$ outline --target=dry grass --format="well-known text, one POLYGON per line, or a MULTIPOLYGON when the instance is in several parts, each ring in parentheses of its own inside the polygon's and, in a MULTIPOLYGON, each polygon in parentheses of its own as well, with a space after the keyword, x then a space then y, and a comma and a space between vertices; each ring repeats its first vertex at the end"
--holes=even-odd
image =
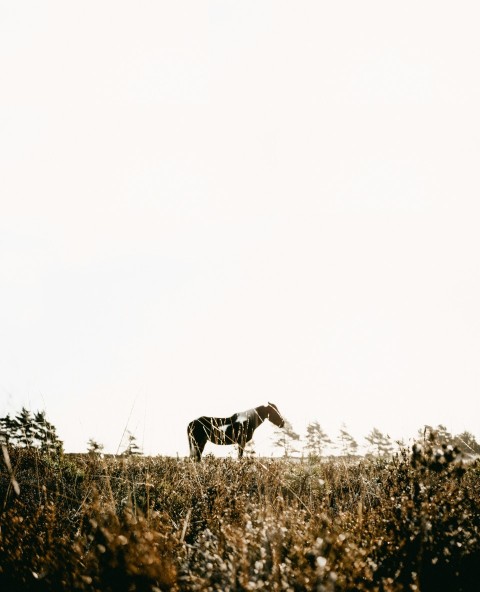
POLYGON ((0 474, 0 587, 1 591, 46 590, 143 591, 174 590, 306 590, 325 591, 476 590, 480 547, 480 465, 462 465, 454 451, 429 444, 391 460, 313 460, 300 463, 283 460, 237 460, 207 457, 199 464, 168 458, 101 458, 84 456, 48 459, 31 450, 10 451, 12 472, 2 467, 0 474), (19 496, 12 490, 12 476, 20 486, 19 496))

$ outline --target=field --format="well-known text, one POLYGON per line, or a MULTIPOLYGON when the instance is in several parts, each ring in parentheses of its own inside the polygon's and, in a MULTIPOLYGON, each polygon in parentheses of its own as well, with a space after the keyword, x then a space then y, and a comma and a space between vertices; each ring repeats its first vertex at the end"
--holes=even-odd
POLYGON ((208 456, 200 463, 164 457, 101 458, 97 455, 49 457, 27 449, 11 450, 0 471, 0 591, 67 591, 266 590, 359 591, 363 590, 478 591, 480 578, 480 463, 461 461, 453 449, 428 443, 388 459, 307 459, 302 462, 285 459, 218 459, 208 456))

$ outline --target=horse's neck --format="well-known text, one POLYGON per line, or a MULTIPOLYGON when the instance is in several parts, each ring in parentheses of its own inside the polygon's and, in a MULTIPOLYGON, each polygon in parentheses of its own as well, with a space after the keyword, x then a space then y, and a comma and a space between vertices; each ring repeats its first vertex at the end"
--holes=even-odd
POLYGON ((258 411, 262 408, 252 408, 238 414, 237 421, 248 421, 248 423, 257 427, 259 425, 263 422, 266 416, 258 411))
POLYGON ((267 410, 265 406, 261 406, 251 410, 257 419, 258 425, 260 425, 267 417, 267 410))

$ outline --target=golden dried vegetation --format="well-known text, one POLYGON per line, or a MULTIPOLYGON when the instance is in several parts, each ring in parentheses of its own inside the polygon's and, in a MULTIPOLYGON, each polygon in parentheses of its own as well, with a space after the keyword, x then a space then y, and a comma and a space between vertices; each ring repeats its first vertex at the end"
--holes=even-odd
POLYGON ((390 459, 309 459, 304 461, 251 459, 241 461, 207 457, 200 463, 170 458, 102 458, 97 454, 48 456, 34 449, 13 449, 9 455, 10 468, 3 464, 0 473, 0 590, 4 591, 202 591, 206 590, 385 591, 477 591, 480 550, 480 466, 477 461, 462 462, 457 450, 428 441, 390 459))

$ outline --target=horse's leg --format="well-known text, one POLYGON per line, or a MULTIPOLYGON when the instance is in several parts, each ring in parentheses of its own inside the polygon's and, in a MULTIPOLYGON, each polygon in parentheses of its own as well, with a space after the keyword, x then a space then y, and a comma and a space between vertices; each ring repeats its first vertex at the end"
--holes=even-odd
POLYGON ((244 450, 246 443, 246 438, 245 434, 242 434, 239 439, 238 442, 238 457, 240 460, 243 456, 244 450))
POLYGON ((201 459, 202 454, 206 444, 206 439, 203 441, 197 442, 195 446, 195 454, 194 458, 196 461, 200 461, 201 459))
POLYGON ((196 421, 192 421, 188 427, 188 435, 190 451, 190 456, 193 460, 197 461, 201 461, 201 456, 207 441, 207 436, 202 425, 197 423, 196 421))

